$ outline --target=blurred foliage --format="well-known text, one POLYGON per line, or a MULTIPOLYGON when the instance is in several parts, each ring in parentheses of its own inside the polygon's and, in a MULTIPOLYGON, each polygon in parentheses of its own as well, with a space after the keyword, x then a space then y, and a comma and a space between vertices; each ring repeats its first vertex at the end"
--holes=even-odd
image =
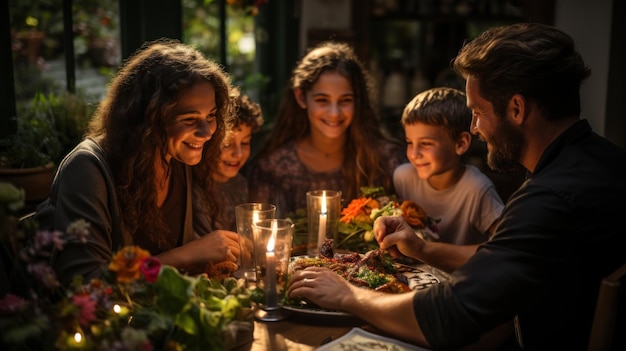
MULTIPOLYGON (((120 62, 119 39, 119 6, 118 1, 110 0, 74 0, 72 6, 75 56, 80 63, 91 59, 93 66, 116 66, 120 62), (102 55, 103 47, 106 53, 105 59, 101 59, 98 55, 102 55)), ((9 8, 11 20, 12 44, 14 51, 20 52, 25 45, 29 45, 24 39, 27 32, 39 31, 45 33, 39 50, 40 60, 51 60, 63 55, 63 18, 62 1, 56 0, 9 0, 9 8)))
MULTIPOLYGON (((227 35, 226 54, 227 63, 225 63, 234 85, 239 86, 241 90, 254 97, 254 92, 264 87, 269 79, 256 71, 254 66, 256 48, 255 39, 255 16, 258 11, 257 7, 262 5, 263 1, 248 2, 242 1, 227 1, 226 12, 226 31, 227 35)), ((208 57, 220 63, 220 33, 219 0, 182 0, 183 12, 183 41, 194 46, 208 57)))
POLYGON ((96 106, 88 103, 82 95, 62 91, 57 94, 51 91, 47 94, 38 91, 31 100, 19 101, 17 107, 17 129, 16 133, 0 140, 0 167, 11 168, 24 168, 41 166, 51 162, 58 163, 60 159, 82 140, 84 132, 94 110, 96 106))

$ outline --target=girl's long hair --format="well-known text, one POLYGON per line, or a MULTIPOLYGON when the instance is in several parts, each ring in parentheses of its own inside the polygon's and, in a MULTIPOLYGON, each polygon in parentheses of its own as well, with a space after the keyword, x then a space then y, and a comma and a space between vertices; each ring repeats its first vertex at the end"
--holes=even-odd
POLYGON ((355 111, 353 119, 348 129, 342 172, 347 190, 345 198, 350 199, 359 196, 361 186, 383 186, 388 190, 393 190, 392 180, 388 175, 387 160, 381 157, 381 149, 392 145, 395 153, 402 154, 402 145, 396 140, 391 138, 376 114, 376 100, 374 96, 374 88, 371 78, 351 47, 344 43, 326 41, 310 49, 293 70, 289 86, 285 91, 275 124, 268 139, 259 153, 259 158, 269 154, 286 143, 303 139, 310 134, 310 126, 306 109, 301 108, 296 101, 293 90, 300 87, 305 95, 317 81, 321 74, 327 72, 336 72, 347 78, 351 84, 354 94, 355 111))

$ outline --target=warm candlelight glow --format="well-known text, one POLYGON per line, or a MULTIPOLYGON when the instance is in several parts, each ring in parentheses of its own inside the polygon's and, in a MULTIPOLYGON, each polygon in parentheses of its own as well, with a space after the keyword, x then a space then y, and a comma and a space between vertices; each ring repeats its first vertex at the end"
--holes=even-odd
POLYGON ((273 231, 271 236, 270 237, 268 241, 267 247, 267 251, 269 252, 273 252, 274 251, 275 241, 275 237, 276 233, 277 232, 273 231))
POLYGON ((76 332, 74 335, 74 341, 77 343, 81 343, 82 339, 82 334, 80 332, 76 332))
POLYGON ((272 220, 272 231, 269 239, 267 244, 266 261, 266 306, 275 307, 277 303, 276 280, 276 268, 275 255, 274 251, 276 238, 278 230, 277 227, 278 224, 276 220, 272 220))
POLYGON ((113 307, 113 310, 114 312, 119 314, 121 311, 121 306, 119 304, 115 304, 113 307))
POLYGON ((321 205, 321 212, 319 217, 318 238, 317 248, 319 249, 323 243, 326 238, 327 211, 326 196, 326 191, 323 191, 321 205))
POLYGON ((253 210, 253 217, 252 221, 253 223, 257 223, 259 220, 259 212, 255 210, 254 212, 253 210))

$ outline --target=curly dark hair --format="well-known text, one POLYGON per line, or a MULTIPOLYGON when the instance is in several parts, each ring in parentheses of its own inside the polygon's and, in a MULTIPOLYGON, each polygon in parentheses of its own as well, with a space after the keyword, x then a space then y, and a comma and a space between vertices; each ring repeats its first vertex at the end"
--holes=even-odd
MULTIPOLYGON (((161 246, 166 245, 164 239, 168 227, 159 215, 156 198, 157 192, 154 182, 145 181, 156 177, 154 162, 159 154, 164 164, 167 147, 167 128, 174 122, 175 116, 172 112, 182 94, 198 82, 207 80, 215 90, 217 129, 204 147, 203 159, 214 159, 218 157, 225 130, 225 123, 230 111, 229 95, 230 79, 220 65, 207 59, 197 50, 176 40, 160 39, 145 44, 126 60, 109 85, 107 95, 99 105, 89 126, 87 135, 97 139, 108 154, 108 160, 115 178, 116 191, 122 210, 123 225, 127 235, 134 236, 139 232, 151 238, 161 246)), ((205 190, 210 188, 210 162, 203 162, 193 167, 194 181, 199 181, 205 190)), ((171 167, 167 167, 166 172, 171 173, 171 167)))
POLYGON ((556 120, 580 114, 580 87, 583 81, 590 76, 591 72, 584 62, 579 52, 575 50, 574 40, 568 34, 553 26, 535 23, 521 23, 512 25, 495 27, 487 30, 474 39, 464 44, 457 56, 452 62, 453 69, 464 78, 471 76, 478 79, 480 94, 493 104, 495 112, 499 115, 504 115, 506 105, 514 94, 520 94, 535 103, 548 119, 556 120))
POLYGON ((241 90, 237 87, 232 87, 231 90, 230 95, 232 107, 231 114, 229 121, 228 130, 239 126, 243 124, 250 126, 253 133, 258 132, 261 128, 264 122, 261 106, 257 103, 251 100, 249 96, 241 92, 241 90))
POLYGON ((309 49, 305 56, 300 60, 292 72, 289 86, 285 89, 277 119, 269 137, 259 156, 268 155, 286 143, 303 139, 310 134, 310 126, 306 110, 299 106, 292 90, 300 88, 305 95, 313 86, 322 74, 328 72, 336 72, 347 78, 353 88, 355 110, 353 119, 348 129, 345 150, 345 156, 342 173, 349 190, 343 196, 348 199, 359 197, 361 187, 370 186, 382 186, 386 189, 393 189, 392 181, 387 175, 387 160, 381 159, 379 151, 385 144, 394 146, 401 155, 403 146, 398 141, 392 138, 377 116, 373 82, 368 72, 351 47, 345 43, 330 41, 325 41, 309 49))

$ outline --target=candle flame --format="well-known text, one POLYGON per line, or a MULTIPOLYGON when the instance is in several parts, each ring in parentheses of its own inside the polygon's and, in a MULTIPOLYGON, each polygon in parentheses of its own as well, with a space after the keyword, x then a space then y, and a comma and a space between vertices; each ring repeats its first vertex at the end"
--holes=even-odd
POLYGON ((326 214, 327 212, 326 195, 326 192, 324 191, 323 190, 322 203, 321 208, 321 212, 322 214, 326 214))
POLYGON ((80 332, 76 332, 74 335, 74 340, 76 343, 80 343, 82 340, 82 334, 80 332))
POLYGON ((253 211, 253 220, 252 218, 253 223, 257 223, 259 220, 259 215, 258 211, 254 210, 256 211, 253 211))
POLYGON ((273 220, 272 223, 272 232, 270 237, 268 241, 267 247, 267 251, 269 252, 273 252, 274 250, 276 237, 277 235, 277 221, 273 220))

